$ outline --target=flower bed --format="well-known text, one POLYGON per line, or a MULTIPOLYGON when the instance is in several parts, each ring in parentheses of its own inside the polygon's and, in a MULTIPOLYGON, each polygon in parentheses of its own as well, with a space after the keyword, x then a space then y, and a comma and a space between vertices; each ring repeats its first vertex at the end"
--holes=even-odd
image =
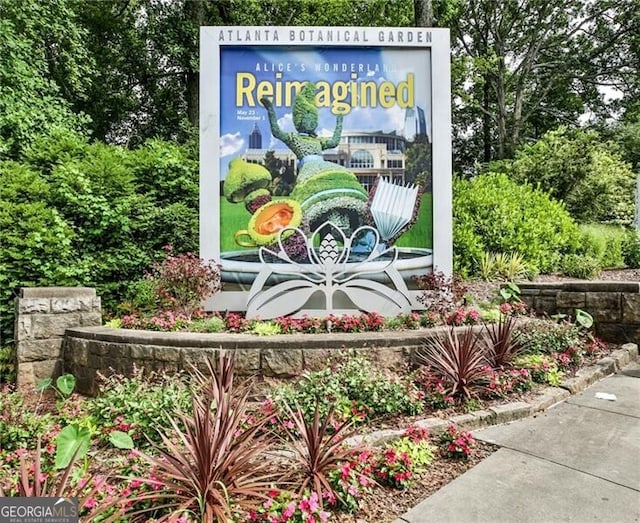
MULTIPOLYGON (((26 402, 18 393, 2 394, 0 438, 2 465, 0 484, 8 495, 36 493, 33 460, 40 462, 39 480, 60 481, 66 465, 77 470, 61 491, 81 499, 83 522, 101 511, 151 509, 149 517, 162 515, 160 507, 178 489, 185 504, 189 499, 184 483, 176 480, 177 472, 202 475, 208 469, 198 462, 206 449, 225 449, 248 456, 249 475, 239 470, 222 470, 215 480, 224 486, 236 474, 251 478, 252 484, 228 493, 231 504, 228 508, 238 521, 305 521, 342 520, 348 512, 370 521, 383 521, 393 513, 382 510, 381 497, 397 491, 409 501, 414 499, 416 485, 433 485, 465 468, 453 464, 455 459, 475 460, 472 441, 463 429, 450 426, 452 417, 459 427, 501 420, 510 413, 498 404, 520 399, 523 390, 545 386, 553 379, 552 366, 522 367, 518 357, 541 354, 568 378, 586 365, 608 354, 609 350, 580 327, 565 323, 546 322, 543 329, 527 325, 519 330, 518 343, 526 343, 528 353, 515 355, 503 369, 489 367, 489 352, 479 368, 479 378, 468 394, 456 388, 449 374, 432 366, 394 374, 383 370, 359 356, 347 358, 337 354, 325 371, 309 372, 294 383, 247 382, 251 389, 235 385, 223 362, 203 373, 173 376, 158 374, 152 382, 140 372, 129 378, 116 375, 104 378, 98 398, 86 399, 68 394, 68 382, 58 386, 59 401, 45 409, 42 402, 26 402), (223 419, 230 424, 223 432, 235 437, 212 440, 217 434, 210 432, 225 403, 213 398, 226 398, 235 417, 223 419), (363 440, 345 440, 351 429, 362 435, 384 425, 396 430, 367 439, 376 443, 370 448, 348 446, 363 440), (308 473, 315 456, 324 463, 320 479, 308 473), (61 461, 60 454, 72 457, 75 443, 80 450, 79 463, 61 461), (274 449, 294 449, 292 462, 272 453, 274 449), (14 483, 18 469, 25 478, 20 488, 14 483), (104 479, 109 476, 133 476, 131 480, 104 479), (88 447, 94 460, 84 461, 83 455, 88 447), (36 450, 35 436, 42 438, 41 451, 36 450), (439 423, 425 420, 425 416, 440 416, 439 423), (427 434, 425 427, 440 429, 427 434), (260 457, 246 449, 260 450, 260 457)), ((197 502, 175 516, 183 521, 201 521, 197 502)), ((222 497, 207 501, 218 510, 226 510, 222 497)), ((531 413, 532 407, 519 409, 520 415, 531 413)), ((491 449, 480 447, 481 456, 491 449)), ((458 349, 464 333, 458 337, 458 349)))

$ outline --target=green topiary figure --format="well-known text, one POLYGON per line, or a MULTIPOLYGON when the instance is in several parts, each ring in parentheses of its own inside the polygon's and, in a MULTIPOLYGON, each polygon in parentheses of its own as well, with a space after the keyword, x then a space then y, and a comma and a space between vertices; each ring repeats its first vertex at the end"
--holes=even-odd
POLYGON ((317 136, 315 130, 318 124, 318 111, 314 104, 316 87, 314 83, 309 82, 304 86, 302 90, 295 98, 292 112, 294 125, 297 131, 313 137, 317 136))
POLYGON ((249 163, 239 158, 235 158, 229 162, 229 170, 223 186, 224 195, 230 203, 237 203, 243 201, 247 195, 256 190, 262 188, 267 188, 271 181, 271 175, 267 169, 262 165, 249 163))
POLYGON ((338 115, 333 135, 329 138, 318 137, 315 131, 318 124, 318 111, 314 104, 314 100, 316 88, 315 84, 308 82, 296 96, 293 105, 293 121, 297 132, 283 132, 278 123, 278 119, 270 99, 264 96, 260 101, 267 111, 272 134, 276 138, 282 141, 296 156, 299 160, 306 161, 311 158, 321 156, 323 150, 335 147, 339 144, 342 130, 343 115, 338 115))
POLYGON ((297 132, 284 132, 279 126, 277 117, 270 98, 263 97, 260 101, 268 113, 271 130, 274 137, 282 141, 299 159, 299 169, 294 189, 291 193, 291 197, 299 202, 312 231, 326 221, 331 221, 348 235, 364 223, 364 217, 368 194, 355 175, 345 167, 323 159, 321 151, 335 147, 339 144, 342 131, 343 115, 338 115, 334 132, 330 138, 317 137, 316 130, 319 120, 318 110, 314 102, 316 85, 308 81, 296 96, 292 109, 294 125, 297 132))

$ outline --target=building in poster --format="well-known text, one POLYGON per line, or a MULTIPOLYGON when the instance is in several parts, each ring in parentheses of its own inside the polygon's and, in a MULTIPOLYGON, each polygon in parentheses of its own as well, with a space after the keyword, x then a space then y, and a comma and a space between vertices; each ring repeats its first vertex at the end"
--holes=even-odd
MULTIPOLYGON (((378 176, 382 176, 393 179, 397 183, 404 184, 414 180, 408 180, 405 175, 405 160, 404 150, 408 139, 395 131, 387 132, 379 131, 343 131, 340 141, 336 147, 323 151, 322 157, 326 160, 349 168, 356 176, 365 189, 370 190, 378 176)), ((294 153, 288 149, 266 149, 262 147, 262 135, 260 129, 256 123, 249 136, 249 145, 241 157, 251 163, 265 164, 268 152, 272 151, 273 157, 285 164, 295 169, 296 157, 294 153)))
POLYGON ((225 291, 210 304, 214 308, 245 310, 249 316, 272 317, 276 315, 368 310, 392 315, 421 307, 411 277, 434 270, 451 271, 451 186, 448 31, 411 28, 252 28, 206 27, 201 34, 201 256, 221 262, 225 291))

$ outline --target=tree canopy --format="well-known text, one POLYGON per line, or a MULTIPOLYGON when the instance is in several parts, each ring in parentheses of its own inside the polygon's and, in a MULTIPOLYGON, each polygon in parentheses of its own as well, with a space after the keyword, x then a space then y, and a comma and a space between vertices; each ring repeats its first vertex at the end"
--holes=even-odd
POLYGON ((382 26, 432 25, 451 28, 453 85, 454 163, 458 171, 469 172, 476 163, 512 157, 519 146, 534 141, 559 124, 578 126, 586 121, 595 124, 615 118, 634 124, 640 117, 640 97, 638 76, 640 49, 640 5, 626 0, 332 0, 216 0, 113 0, 109 2, 83 2, 79 0, 48 0, 41 2, 4 1, 0 8, 2 29, 0 39, 0 78, 4 87, 0 99, 0 138, 3 151, 15 156, 31 134, 29 130, 62 125, 78 129, 85 128, 94 138, 133 147, 152 137, 186 142, 194 137, 198 116, 198 38, 200 25, 349 25, 382 26), (38 107, 32 114, 24 114, 20 108, 38 107))

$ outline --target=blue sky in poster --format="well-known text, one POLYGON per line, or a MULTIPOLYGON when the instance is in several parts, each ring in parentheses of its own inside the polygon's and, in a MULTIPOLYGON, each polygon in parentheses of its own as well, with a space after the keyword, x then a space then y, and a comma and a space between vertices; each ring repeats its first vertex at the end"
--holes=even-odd
MULTIPOLYGON (((374 81, 379 85, 388 81, 395 85, 407 80, 407 74, 414 73, 415 105, 424 109, 427 116, 427 131, 430 136, 431 100, 431 80, 426 72, 430 70, 430 54, 428 49, 409 49, 361 47, 259 47, 230 46, 221 48, 220 79, 220 135, 221 179, 226 175, 228 161, 242 154, 248 148, 248 136, 256 123, 261 132, 264 149, 282 149, 287 146, 272 138, 265 110, 257 101, 255 106, 251 106, 247 96, 242 97, 242 106, 236 105, 237 73, 252 73, 257 84, 262 81, 274 82, 297 81, 328 81, 331 85, 336 81, 351 82, 374 81), (276 73, 281 73, 281 78, 277 79, 276 73)), ((406 109, 394 104, 391 108, 375 107, 353 107, 344 118, 344 130, 355 131, 366 131, 403 132, 406 109)), ((335 127, 336 117, 329 108, 321 108, 318 135, 330 135, 335 127)), ((280 126, 285 131, 294 131, 291 114, 291 107, 275 106, 280 126)))

